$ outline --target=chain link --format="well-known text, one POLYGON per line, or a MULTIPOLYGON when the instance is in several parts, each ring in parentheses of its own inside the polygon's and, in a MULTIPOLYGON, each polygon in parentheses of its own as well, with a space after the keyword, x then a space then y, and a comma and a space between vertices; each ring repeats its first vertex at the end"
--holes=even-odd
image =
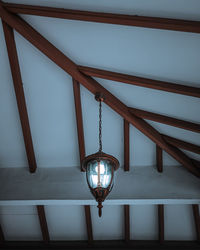
POLYGON ((99 104, 99 152, 102 152, 102 103, 100 99, 99 104))

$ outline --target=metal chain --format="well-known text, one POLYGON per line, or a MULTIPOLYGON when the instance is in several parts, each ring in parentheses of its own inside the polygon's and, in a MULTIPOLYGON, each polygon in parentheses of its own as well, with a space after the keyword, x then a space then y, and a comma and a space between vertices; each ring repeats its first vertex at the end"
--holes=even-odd
POLYGON ((102 152, 102 103, 100 99, 99 104, 99 152, 102 152))

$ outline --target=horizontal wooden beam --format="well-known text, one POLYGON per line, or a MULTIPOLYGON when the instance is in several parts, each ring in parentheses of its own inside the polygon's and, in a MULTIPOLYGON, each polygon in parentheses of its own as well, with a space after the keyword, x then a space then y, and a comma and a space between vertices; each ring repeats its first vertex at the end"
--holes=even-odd
POLYGON ((130 127, 129 123, 125 120, 124 121, 124 171, 129 171, 130 169, 130 141, 129 136, 130 138, 129 128, 130 130, 129 126, 130 127))
POLYGON ((195 132, 200 133, 200 124, 187 121, 171 117, 155 113, 134 108, 129 108, 130 111, 137 116, 144 119, 153 121, 168 125, 191 131, 195 132))
POLYGON ((93 236, 92 223, 91 214, 90 207, 89 205, 85 205, 84 207, 85 211, 86 224, 87 228, 88 242, 91 244, 93 241, 93 236))
POLYGON ((10 65, 13 81, 14 88, 16 97, 19 114, 20 118, 23 135, 25 145, 26 153, 29 165, 29 169, 31 173, 35 172, 37 167, 32 139, 31 131, 29 121, 27 108, 26 103, 23 86, 20 69, 17 52, 14 36, 13 30, 12 29, 6 22, 2 21, 5 38, 8 54, 10 65))
POLYGON ((50 240, 48 228, 46 218, 44 207, 43 205, 38 205, 37 208, 38 215, 40 223, 41 230, 43 238, 43 241, 46 243, 48 243, 50 240))
POLYGON ((54 250, 69 249, 121 249, 136 249, 134 250, 141 249, 151 249, 153 250, 162 249, 166 250, 177 249, 192 250, 197 249, 199 250, 199 245, 197 242, 191 241, 165 241, 162 245, 162 247, 158 241, 130 241, 128 245, 123 241, 118 240, 113 240, 109 241, 107 240, 105 241, 94 241, 93 245, 88 245, 88 241, 53 241, 46 245, 44 243, 35 241, 11 241, 5 242, 1 249, 3 250, 6 249, 20 249, 24 250, 31 249, 50 249, 54 250))
POLYGON ((131 15, 115 14, 98 12, 84 11, 77 10, 56 8, 26 5, 15 4, 5 3, 4 6, 10 11, 14 13, 42 16, 75 20, 95 22, 121 25, 141 27, 148 28, 170 30, 188 32, 200 33, 200 21, 195 21, 185 20, 165 18, 153 17, 140 16, 136 15, 131 15))
POLYGON ((162 81, 155 80, 131 75, 125 74, 94 68, 82 66, 79 66, 79 70, 85 74, 90 76, 95 77, 101 78, 114 81, 125 83, 138 86, 140 87, 144 87, 169 92, 190 96, 196 97, 200 98, 200 88, 178 84, 162 81))
POLYGON ((190 151, 197 154, 200 154, 200 146, 190 143, 184 141, 176 138, 165 135, 162 135, 165 140, 172 145, 179 148, 184 149, 188 151, 190 151))
POLYGON ((156 146, 156 163, 158 172, 163 172, 163 152, 161 148, 157 145, 156 146))
POLYGON ((194 204, 192 205, 193 213, 194 220, 196 232, 197 241, 199 241, 200 243, 200 219, 199 210, 199 206, 198 204, 194 204))
POLYGON ((160 243, 164 243, 164 205, 160 205, 162 204, 158 205, 158 222, 159 228, 158 226, 159 230, 159 241, 160 243))
POLYGON ((129 112, 129 108, 122 102, 118 98, 113 95, 96 81, 92 78, 83 74, 79 70, 77 65, 60 51, 32 27, 20 17, 10 13, 0 4, 0 14, 1 18, 11 26, 24 37, 56 64, 66 72, 72 76, 75 80, 79 82, 92 93, 95 94, 98 92, 102 93, 105 97, 105 103, 116 112, 126 120, 134 126, 169 154, 192 173, 200 178, 200 171, 197 167, 195 163, 184 153, 171 145, 165 141, 158 131, 152 127, 152 126, 142 119, 129 112))
POLYGON ((75 108, 76 116, 77 132, 78 136, 79 152, 80 161, 81 171, 84 171, 82 167, 82 162, 85 157, 85 147, 84 132, 83 127, 82 110, 81 101, 80 90, 80 86, 79 82, 77 82, 74 78, 73 80, 73 86, 74 96, 75 108))

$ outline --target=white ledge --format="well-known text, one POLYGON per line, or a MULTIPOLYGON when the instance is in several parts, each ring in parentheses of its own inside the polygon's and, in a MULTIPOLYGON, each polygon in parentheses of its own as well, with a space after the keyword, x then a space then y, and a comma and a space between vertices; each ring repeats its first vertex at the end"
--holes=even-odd
MULTIPOLYGON (((87 185, 85 177, 85 173, 80 172, 79 168, 75 167, 64 167, 62 168, 38 168, 36 173, 32 174, 29 173, 28 168, 0 168, 0 205, 51 205, 55 204, 60 205, 87 205, 95 205, 96 203, 91 194, 87 185)), ((105 205, 130 204, 200 204, 200 180, 181 167, 176 167, 166 166, 163 173, 158 173, 156 169, 152 167, 132 167, 130 172, 125 172, 120 168, 116 173, 115 184, 113 189, 105 202, 105 205)))

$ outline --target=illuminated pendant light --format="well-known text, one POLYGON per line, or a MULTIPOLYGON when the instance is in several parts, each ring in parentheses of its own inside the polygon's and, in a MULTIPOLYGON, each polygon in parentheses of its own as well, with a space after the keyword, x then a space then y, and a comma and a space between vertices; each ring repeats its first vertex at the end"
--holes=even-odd
POLYGON ((86 176, 88 185, 92 194, 95 198, 98 203, 99 213, 99 217, 101 217, 102 213, 102 203, 110 192, 112 190, 114 178, 114 171, 118 169, 119 168, 119 164, 118 160, 114 157, 103 152, 102 151, 102 101, 104 101, 104 98, 100 92, 95 95, 95 99, 100 102, 99 103, 99 151, 96 153, 88 156, 83 160, 82 165, 83 168, 86 172, 86 176))

